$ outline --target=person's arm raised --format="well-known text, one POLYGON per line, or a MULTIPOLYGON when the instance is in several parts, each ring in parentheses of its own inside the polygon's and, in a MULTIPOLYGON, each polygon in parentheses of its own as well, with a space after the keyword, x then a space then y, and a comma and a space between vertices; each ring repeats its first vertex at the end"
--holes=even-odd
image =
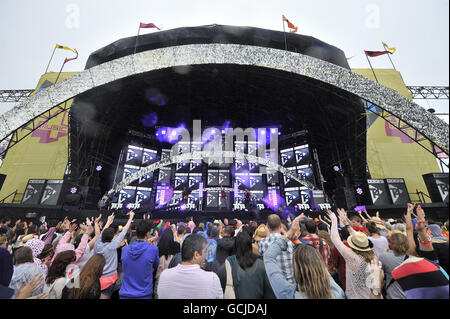
POLYGON ((114 239, 113 239, 111 243, 112 244, 111 248, 112 247, 118 248, 123 240, 129 229, 133 220, 135 213, 132 211, 131 211, 127 214, 129 214, 129 218, 126 224, 123 228, 120 234, 114 239))
POLYGON ((413 231, 413 227, 411 215, 413 213, 414 205, 408 203, 406 215, 405 213, 404 217, 406 226, 406 230, 408 242, 409 244, 409 248, 406 254, 410 256, 417 256, 416 249, 416 245, 414 239, 413 231))

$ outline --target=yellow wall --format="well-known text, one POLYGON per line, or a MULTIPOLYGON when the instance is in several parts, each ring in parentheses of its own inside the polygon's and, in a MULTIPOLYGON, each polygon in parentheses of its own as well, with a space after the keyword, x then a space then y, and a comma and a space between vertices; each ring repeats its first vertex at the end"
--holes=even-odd
MULTIPOLYGON (((0 193, 0 200, 17 190, 19 193, 23 193, 25 189, 29 179, 63 179, 68 159, 68 111, 61 112, 54 118, 8 150, 3 163, 0 169, 0 173, 6 175, 5 181, 0 193)), ((58 73, 46 73, 41 77, 35 91, 31 94, 36 94, 42 86, 46 87, 51 83, 55 82, 58 73)), ((75 74, 69 73, 61 73, 58 82, 75 74)), ((22 136, 30 131, 20 129, 17 133, 22 136)), ((4 202, 11 203, 13 199, 12 195, 4 202)), ((57 108, 52 108, 51 115, 60 110, 57 108)), ((22 195, 16 197, 16 202, 21 202, 22 195)), ((34 124, 36 125, 43 119, 37 119, 34 124)), ((70 106, 73 100, 69 100, 66 105, 70 106)))
MULTIPOLYGON (((419 145, 406 138, 403 133, 393 127, 382 118, 377 117, 369 127, 367 133, 367 160, 371 177, 375 179, 392 178, 404 178, 409 193, 416 192, 416 189, 429 195, 427 189, 422 177, 423 174, 441 172, 434 156, 425 150, 419 145)), ((407 88, 399 72, 392 69, 374 69, 375 73, 380 83, 395 90, 400 94, 412 100, 412 94, 407 88)), ((373 74, 371 69, 352 69, 352 71, 375 81, 373 74)), ((417 196, 412 195, 411 200, 417 199, 417 196)), ((390 119, 395 122, 395 116, 390 119)))

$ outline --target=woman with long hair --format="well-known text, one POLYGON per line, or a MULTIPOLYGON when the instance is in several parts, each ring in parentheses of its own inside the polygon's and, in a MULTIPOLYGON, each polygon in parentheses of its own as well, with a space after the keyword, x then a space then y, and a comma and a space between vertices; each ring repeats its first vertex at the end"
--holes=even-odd
POLYGON ((330 275, 321 254, 312 246, 308 244, 297 244, 293 252, 292 265, 296 286, 287 281, 285 276, 277 259, 282 250, 287 249, 289 240, 297 239, 300 228, 300 223, 304 216, 302 213, 293 222, 287 234, 281 237, 277 237, 264 254, 264 262, 269 279, 275 294, 278 299, 344 299, 345 295, 343 291, 330 275))
POLYGON ((48 293, 48 299, 61 299, 63 289, 66 285, 68 281, 66 274, 66 269, 69 264, 75 263, 76 259, 75 251, 71 250, 67 250, 60 253, 56 256, 54 260, 49 269, 48 274, 46 280, 46 284, 44 287, 44 293, 48 293))
POLYGON ((73 287, 71 288, 65 287, 62 294, 62 299, 100 299, 101 290, 100 289, 100 278, 103 272, 104 267, 106 262, 104 257, 99 254, 94 254, 86 263, 77 279, 76 277, 74 281, 78 280, 79 287, 73 287))
POLYGON ((164 270, 167 269, 172 259, 176 254, 180 252, 180 243, 176 242, 177 231, 175 226, 170 226, 163 232, 157 245, 159 252, 159 258, 160 262, 155 275, 155 285, 154 293, 156 298, 158 296, 156 295, 159 277, 164 270))
POLYGON ((337 227, 337 217, 333 212, 329 211, 327 213, 332 222, 331 229, 331 239, 339 252, 345 260, 346 268, 346 294, 348 299, 370 299, 373 293, 377 295, 379 293, 366 286, 367 279, 369 274, 368 270, 371 260, 375 258, 375 254, 373 248, 373 244, 365 233, 358 231, 354 231, 351 226, 351 223, 348 219, 346 213, 343 209, 338 209, 341 227, 347 227, 351 235, 347 239, 347 247, 341 240, 337 227))
POLYGON ((223 290, 225 290, 227 279, 227 264, 230 265, 231 271, 231 275, 236 299, 274 299, 275 296, 266 273, 264 262, 259 258, 259 256, 253 253, 252 244, 252 238, 247 231, 242 231, 237 234, 235 242, 236 254, 226 258, 225 262, 219 269, 217 273, 221 282, 223 290))

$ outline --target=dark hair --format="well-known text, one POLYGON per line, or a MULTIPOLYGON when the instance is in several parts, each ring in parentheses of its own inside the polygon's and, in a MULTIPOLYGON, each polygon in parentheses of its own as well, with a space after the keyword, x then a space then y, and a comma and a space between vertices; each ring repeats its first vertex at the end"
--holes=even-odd
POLYGON ((321 222, 319 222, 318 227, 319 232, 321 230, 328 231, 328 227, 325 223, 321 222))
POLYGON ((246 226, 246 225, 242 227, 242 231, 246 232, 250 237, 253 237, 254 233, 254 229, 250 226, 246 226))
MULTIPOLYGON (((340 235, 342 240, 347 240, 347 239, 350 235, 350 233, 348 229, 348 227, 342 227, 340 231, 340 235)), ((351 227, 350 225, 349 227, 351 227)))
POLYGON ((79 243, 80 244, 83 234, 78 234, 78 236, 76 236, 73 242, 74 247, 78 247, 79 243))
POLYGON ((25 234, 25 230, 24 225, 23 223, 19 223, 16 227, 16 232, 17 238, 20 236, 25 234))
POLYGON ((39 259, 43 259, 49 255, 53 254, 54 250, 54 248, 52 244, 50 243, 51 244, 46 244, 39 255, 36 257, 39 259))
POLYGON ((47 275, 46 282, 47 284, 51 284, 57 279, 65 276, 66 267, 71 263, 75 262, 76 258, 75 251, 71 250, 67 250, 62 252, 58 254, 51 265, 47 275))
POLYGON ((101 238, 103 243, 110 242, 113 240, 115 233, 114 228, 110 227, 109 227, 105 229, 104 229, 102 233, 102 237, 101 238))
POLYGON ((227 236, 233 237, 235 232, 233 228, 229 226, 225 227, 224 231, 224 235, 229 235, 227 236))
POLYGON ((316 233, 317 227, 317 226, 314 220, 310 218, 308 218, 305 223, 306 229, 308 233, 316 233))
POLYGON ((191 229, 189 227, 185 227, 185 234, 191 234, 191 229))
POLYGON ((206 245, 207 241, 203 236, 197 234, 193 234, 187 237, 186 237, 184 241, 183 242, 181 255, 182 259, 182 261, 191 261, 194 256, 194 252, 198 252, 201 256, 203 248, 206 245))
POLYGON ((166 258, 170 255, 174 255, 178 253, 180 251, 180 247, 179 243, 174 240, 173 232, 171 228, 167 228, 162 234, 158 243, 159 256, 166 256, 166 258))
POLYGON ((177 230, 177 234, 179 235, 184 234, 186 227, 182 225, 180 225, 177 230))
POLYGON ((145 237, 150 230, 151 230, 151 226, 148 220, 141 220, 137 223, 136 228, 136 234, 137 238, 141 239, 145 238, 145 237))
POLYGON ((238 233, 236 237, 235 243, 236 251, 236 257, 239 264, 241 268, 245 270, 245 269, 250 267, 254 264, 258 257, 258 256, 253 253, 252 248, 252 239, 246 230, 238 233))
POLYGON ((370 222, 366 224, 366 228, 370 234, 379 234, 379 231, 377 227, 375 222, 370 222))
POLYGON ((80 282, 80 288, 71 288, 69 294, 68 299, 79 299, 83 296, 88 294, 94 282, 99 280, 103 272, 104 267, 106 262, 104 256, 99 254, 95 254, 87 261, 81 272, 79 276, 80 282))
POLYGON ((37 225, 33 223, 32 225, 28 226, 27 233, 28 234, 33 234, 37 233, 38 227, 37 229, 37 225))
POLYGON ((33 263, 34 261, 32 251, 33 250, 29 247, 26 246, 18 248, 14 253, 13 258, 14 265, 18 265, 24 263, 30 262, 33 263))
POLYGON ((202 231, 201 228, 200 229, 197 225, 192 231, 193 234, 195 234, 201 231, 202 231))

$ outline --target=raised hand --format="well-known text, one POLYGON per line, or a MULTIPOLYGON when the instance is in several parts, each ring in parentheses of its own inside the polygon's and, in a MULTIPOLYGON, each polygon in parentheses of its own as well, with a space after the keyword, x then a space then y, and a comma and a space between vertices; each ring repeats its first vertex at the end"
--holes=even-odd
POLYGON ((24 281, 22 284, 16 295, 16 299, 24 299, 28 298, 43 285, 43 278, 41 274, 36 274, 32 279, 26 286, 24 281))
POLYGON ((73 233, 77 228, 78 227, 77 224, 74 223, 70 225, 70 227, 68 231, 71 233, 73 233))
POLYGON ((100 214, 94 221, 94 223, 98 223, 100 220, 102 216, 102 214, 100 214))

